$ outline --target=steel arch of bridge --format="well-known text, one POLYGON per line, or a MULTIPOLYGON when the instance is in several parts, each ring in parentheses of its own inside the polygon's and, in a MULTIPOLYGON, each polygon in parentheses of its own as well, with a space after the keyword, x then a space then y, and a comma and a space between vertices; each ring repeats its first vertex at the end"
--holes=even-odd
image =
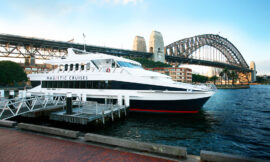
POLYGON ((225 38, 222 37, 218 35, 208 34, 202 34, 204 35, 200 35, 183 39, 170 44, 165 47, 165 51, 166 59, 173 60, 182 60, 182 62, 190 62, 190 61, 196 64, 200 62, 205 65, 219 67, 227 67, 232 69, 245 70, 249 70, 249 66, 248 65, 239 51, 232 43, 225 38), (190 58, 193 52, 202 47, 204 46, 210 46, 215 48, 221 52, 227 59, 229 63, 229 64, 210 61, 197 60, 195 59, 190 58))

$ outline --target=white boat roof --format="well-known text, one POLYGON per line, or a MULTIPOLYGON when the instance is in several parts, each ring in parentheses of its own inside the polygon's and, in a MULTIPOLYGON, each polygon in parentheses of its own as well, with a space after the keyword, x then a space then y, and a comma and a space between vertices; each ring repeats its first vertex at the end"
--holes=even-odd
POLYGON ((102 53, 98 53, 88 52, 72 48, 68 48, 68 55, 61 58, 49 60, 48 59, 45 63, 47 64, 56 65, 74 63, 86 63, 92 60, 105 59, 113 59, 117 61, 123 61, 135 64, 141 66, 141 64, 135 61, 121 57, 110 55, 102 53))

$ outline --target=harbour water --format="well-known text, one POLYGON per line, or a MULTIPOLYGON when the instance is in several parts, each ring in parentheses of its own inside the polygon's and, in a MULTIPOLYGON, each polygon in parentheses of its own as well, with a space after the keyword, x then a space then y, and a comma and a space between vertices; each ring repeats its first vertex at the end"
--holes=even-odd
POLYGON ((161 114, 130 113, 126 119, 114 123, 104 128, 94 130, 93 133, 96 133, 111 136, 140 141, 163 144, 177 146, 184 146, 188 148, 188 154, 194 154, 199 155, 200 150, 207 150, 242 155, 246 156, 266 159, 270 159, 270 85, 256 85, 249 88, 251 89, 225 90, 218 90, 216 94, 205 104, 202 111, 198 114, 167 115, 161 114))

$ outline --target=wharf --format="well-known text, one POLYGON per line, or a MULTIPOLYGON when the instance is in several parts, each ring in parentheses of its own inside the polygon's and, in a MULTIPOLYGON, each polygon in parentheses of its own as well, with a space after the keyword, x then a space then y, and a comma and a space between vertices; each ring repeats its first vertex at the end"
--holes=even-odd
POLYGON ((7 99, 3 97, 0 98, 0 119, 8 119, 17 116, 21 115, 25 117, 33 117, 48 116, 52 120, 60 121, 85 125, 91 122, 101 120, 104 125, 105 123, 105 119, 110 118, 114 121, 114 118, 119 117, 120 119, 122 112, 126 116, 127 113, 126 110, 129 106, 129 96, 104 96, 105 100, 105 104, 101 104, 96 102, 91 101, 87 101, 87 97, 91 98, 91 96, 84 94, 70 94, 72 93, 64 94, 43 94, 43 93, 31 95, 25 91, 20 91, 19 96, 14 99, 14 90, 12 96, 7 99), (113 97, 117 98, 118 104, 113 104, 113 97), (125 105, 122 104, 124 100, 125 105), (69 97, 65 96, 69 95, 69 97))
POLYGON ((154 162, 158 161, 162 162, 173 161, 160 158, 137 154, 100 146, 92 145, 55 138, 42 135, 35 134, 28 132, 22 132, 8 129, 0 128, 0 145, 5 147, 5 149, 1 149, 0 154, 0 161, 50 161, 137 161, 135 162, 141 161, 154 162))
POLYGON ((85 101, 81 107, 73 108, 72 110, 73 114, 66 114, 66 110, 57 111, 50 114, 50 120, 61 121, 71 123, 80 124, 85 125, 91 122, 98 120, 102 120, 103 124, 105 123, 105 118, 111 118, 113 122, 115 117, 116 117, 120 118, 123 111, 125 116, 126 116, 126 108, 125 106, 109 104, 99 104, 95 102, 93 102, 85 101))

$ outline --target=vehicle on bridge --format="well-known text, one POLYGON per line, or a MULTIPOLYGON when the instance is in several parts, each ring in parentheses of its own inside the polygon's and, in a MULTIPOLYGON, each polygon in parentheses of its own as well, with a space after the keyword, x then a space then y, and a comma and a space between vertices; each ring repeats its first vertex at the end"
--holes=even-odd
POLYGON ((67 56, 45 62, 58 67, 50 72, 31 74, 28 75, 31 81, 33 87, 30 91, 32 94, 37 93, 52 93, 65 96, 69 92, 78 95, 92 95, 86 99, 101 102, 105 102, 104 95, 111 96, 112 101, 115 102, 120 97, 128 98, 130 107, 129 111, 149 112, 172 113, 197 113, 203 105, 215 92, 215 87, 203 85, 195 85, 173 81, 170 76, 146 70, 142 68, 141 64, 135 61, 115 56, 99 53, 91 53, 71 48, 69 48, 67 56))

